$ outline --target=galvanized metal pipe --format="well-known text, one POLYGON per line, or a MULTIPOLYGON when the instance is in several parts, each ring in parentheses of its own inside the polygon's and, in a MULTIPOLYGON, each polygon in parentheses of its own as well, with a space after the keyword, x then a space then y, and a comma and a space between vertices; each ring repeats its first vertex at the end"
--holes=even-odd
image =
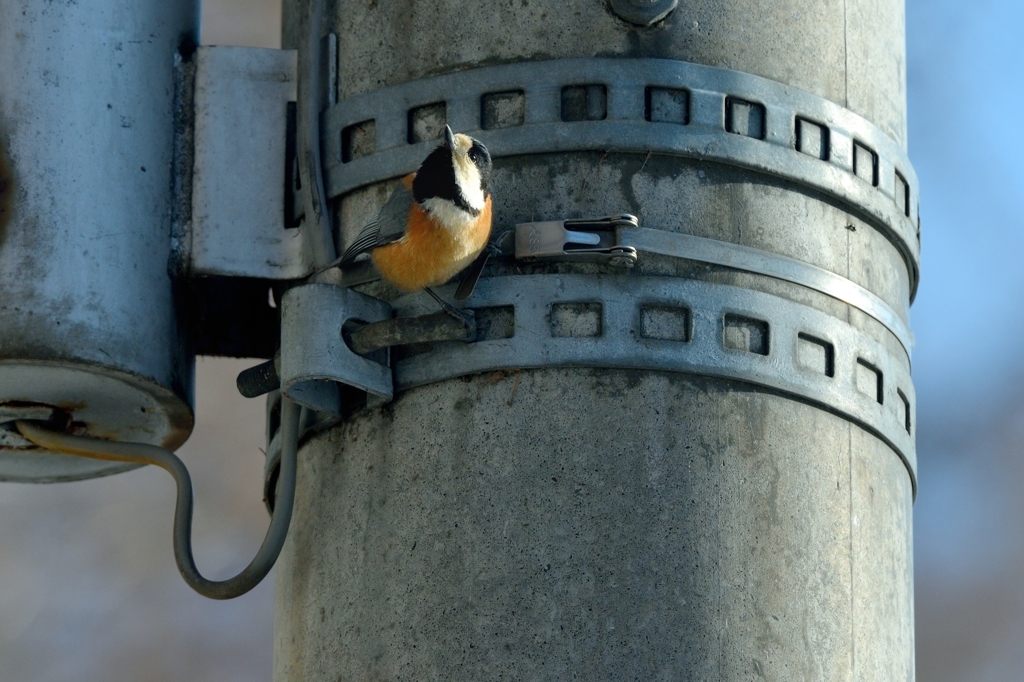
MULTIPOLYGON (((54 409, 93 436, 153 443, 173 450, 187 438, 192 428, 193 358, 178 318, 180 305, 167 271, 170 243, 175 59, 188 58, 198 39, 198 12, 195 0, 99 0, 90 3, 4 2, 0 6, 0 284, 0 402, 13 409, 23 406, 54 409)), ((59 481, 108 474, 131 467, 127 464, 40 453, 8 428, 0 450, 0 480, 59 481)))

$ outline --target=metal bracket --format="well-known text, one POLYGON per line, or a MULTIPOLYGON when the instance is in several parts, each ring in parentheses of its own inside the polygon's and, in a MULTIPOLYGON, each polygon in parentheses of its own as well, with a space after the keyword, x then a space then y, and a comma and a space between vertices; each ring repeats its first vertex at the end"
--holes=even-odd
POLYGON ((343 328, 349 320, 369 323, 390 319, 393 311, 390 304, 344 287, 330 284, 308 284, 290 289, 282 298, 281 387, 287 397, 305 407, 321 412, 340 414, 342 407, 338 384, 353 386, 386 401, 393 397, 392 373, 389 367, 356 354, 343 339, 343 328))
POLYGON ((189 276, 226 276, 281 280, 298 279, 313 272, 301 227, 286 228, 293 216, 286 216, 288 164, 289 103, 296 102, 296 51, 235 47, 200 47, 197 51, 194 102, 194 156, 191 191, 191 215, 174 247, 179 270, 189 276))
MULTIPOLYGON (((351 386, 374 395, 369 403, 384 403, 391 397, 386 353, 384 363, 379 363, 380 355, 369 357, 392 347, 450 341, 474 341, 477 331, 473 311, 464 311, 465 319, 457 319, 446 311, 414 317, 391 318, 391 308, 386 303, 346 288, 333 285, 320 285, 320 289, 300 287, 303 291, 287 297, 285 333, 281 337, 288 351, 276 353, 275 358, 240 372, 236 384, 243 397, 252 398, 278 390, 284 385, 287 394, 301 404, 316 411, 339 415, 340 404, 331 383, 351 386), (292 344, 296 338, 305 340, 305 345, 297 350, 292 344), (289 360, 287 381, 282 381, 286 356, 289 360), (312 311, 318 306, 323 307, 318 315, 312 311), (353 353, 360 361, 353 362, 353 353)), ((3 425, 4 412, 0 409, 0 429, 3 425)))
POLYGON ((626 214, 593 219, 573 219, 516 224, 515 257, 523 261, 551 260, 598 263, 631 268, 637 261, 637 249, 619 244, 617 236, 617 228, 638 226, 637 217, 626 214))
POLYGON ((678 6, 678 0, 610 0, 610 7, 617 16, 633 24, 640 26, 650 26, 667 17, 678 6))

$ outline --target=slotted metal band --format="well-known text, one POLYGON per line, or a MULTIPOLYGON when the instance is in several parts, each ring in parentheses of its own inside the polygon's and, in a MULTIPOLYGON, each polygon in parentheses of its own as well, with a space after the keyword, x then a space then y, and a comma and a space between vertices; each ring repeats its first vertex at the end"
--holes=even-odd
POLYGON ((776 278, 810 288, 852 305, 881 323, 898 339, 910 360, 914 337, 906 322, 900 314, 879 297, 853 281, 824 269, 789 257, 733 243, 690 235, 644 228, 630 228, 619 231, 620 243, 625 246, 631 246, 641 251, 719 265, 776 278))
POLYGON ((409 111, 417 107, 444 102, 448 125, 481 139, 496 157, 561 151, 608 150, 672 154, 740 166, 785 179, 829 195, 866 217, 900 249, 909 270, 911 301, 918 285, 919 255, 918 180, 902 146, 866 119, 824 98, 747 73, 670 60, 593 58, 544 61, 483 67, 397 85, 343 100, 321 114, 328 196, 336 197, 366 185, 414 171, 435 142, 409 143, 409 111), (592 83, 606 87, 605 119, 567 122, 562 120, 562 88, 592 83), (483 131, 482 101, 485 94, 522 92, 524 113, 522 125, 483 131), (648 121, 648 88, 686 91, 687 115, 679 122, 648 121), (373 153, 342 162, 343 134, 347 127, 374 121, 373 153), (729 107, 738 103, 756 108, 763 118, 760 128, 729 132, 729 107), (802 152, 798 120, 822 132, 827 147, 819 156, 802 152), (865 160, 857 168, 858 150, 865 160))
MULTIPOLYGON (((594 275, 531 275, 481 279, 471 302, 479 317, 501 308, 514 319, 504 338, 485 338, 474 343, 437 344, 428 352, 397 362, 393 371, 396 391, 469 374, 504 369, 560 366, 664 370, 731 379, 776 390, 812 403, 855 422, 888 443, 904 461, 916 489, 915 396, 908 365, 875 338, 849 324, 816 309, 778 296, 727 285, 669 277, 594 275), (764 327, 766 348, 744 350, 729 346, 729 318, 764 327), (578 335, 567 335, 556 323, 555 307, 581 304, 591 319, 576 327, 578 335), (667 335, 649 329, 647 315, 667 314, 684 326, 667 335)), ((437 305, 423 294, 413 294, 392 302, 397 315, 416 315, 434 311, 437 305)))
MULTIPOLYGON (((786 256, 729 242, 669 231, 638 227, 634 228, 619 228, 617 245, 635 248, 638 252, 656 254, 722 266, 779 279, 818 291, 855 307, 875 319, 890 331, 903 347, 909 361, 912 355, 913 335, 904 317, 877 295, 847 278, 817 266, 786 256)), ((372 268, 347 278, 345 284, 352 285, 379 279, 379 274, 372 268)))

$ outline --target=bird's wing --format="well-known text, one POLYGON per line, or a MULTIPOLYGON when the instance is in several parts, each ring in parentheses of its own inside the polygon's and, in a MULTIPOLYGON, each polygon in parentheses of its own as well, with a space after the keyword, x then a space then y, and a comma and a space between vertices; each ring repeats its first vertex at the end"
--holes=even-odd
POLYGON ((340 260, 341 264, 350 263, 360 254, 401 239, 405 234, 408 217, 414 201, 412 191, 403 183, 396 188, 387 201, 377 214, 361 231, 353 242, 347 249, 340 260))

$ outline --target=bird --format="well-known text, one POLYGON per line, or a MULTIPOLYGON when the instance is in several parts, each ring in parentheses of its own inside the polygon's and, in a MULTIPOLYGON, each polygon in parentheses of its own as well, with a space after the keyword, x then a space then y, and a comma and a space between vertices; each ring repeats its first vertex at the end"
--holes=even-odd
POLYGON ((446 124, 442 143, 430 152, 415 172, 405 176, 378 213, 360 232, 338 261, 342 268, 354 262, 359 255, 367 252, 383 280, 403 292, 425 291, 439 303, 445 312, 465 322, 466 316, 441 298, 430 288, 444 284, 477 259, 488 245, 492 226, 492 200, 490 190, 492 160, 487 148, 478 140, 464 134, 454 134, 446 124))

